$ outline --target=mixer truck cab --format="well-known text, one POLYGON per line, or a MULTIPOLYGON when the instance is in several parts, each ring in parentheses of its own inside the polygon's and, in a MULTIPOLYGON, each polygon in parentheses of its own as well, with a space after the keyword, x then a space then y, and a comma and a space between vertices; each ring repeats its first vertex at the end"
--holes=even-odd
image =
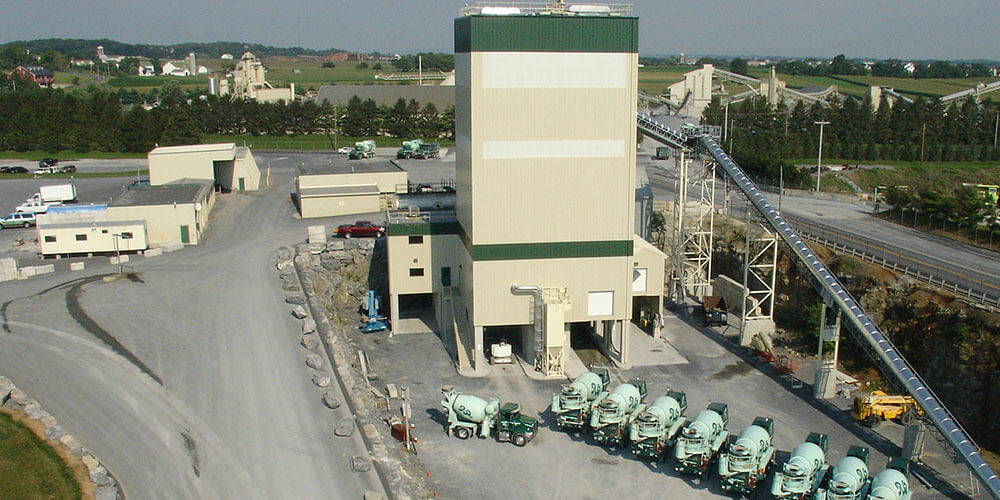
POLYGON ((524 446, 533 439, 537 432, 538 422, 535 418, 523 415, 521 413, 520 405, 516 403, 504 403, 499 410, 499 417, 497 431, 497 440, 503 442, 507 441, 512 442, 518 447, 524 446))

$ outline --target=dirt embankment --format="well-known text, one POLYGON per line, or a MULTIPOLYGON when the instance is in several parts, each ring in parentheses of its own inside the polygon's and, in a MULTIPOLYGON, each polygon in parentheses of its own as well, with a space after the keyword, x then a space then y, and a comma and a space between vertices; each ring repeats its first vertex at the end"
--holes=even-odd
MULTIPOLYGON (((951 294, 927 287, 913 280, 849 256, 836 255, 827 249, 813 244, 812 248, 895 344, 900 351, 980 445, 991 450, 1000 450, 1000 314, 988 312, 960 301, 951 294)), ((805 354, 814 352, 820 309, 820 298, 805 275, 794 265, 792 253, 782 248, 779 252, 779 274, 776 287, 775 319, 779 329, 779 342, 792 347, 799 346, 805 354)), ((713 268, 715 272, 741 278, 744 243, 742 223, 722 220, 716 223, 713 268)), ((870 359, 855 342, 841 342, 841 366, 862 379, 876 380, 879 376, 870 359)))

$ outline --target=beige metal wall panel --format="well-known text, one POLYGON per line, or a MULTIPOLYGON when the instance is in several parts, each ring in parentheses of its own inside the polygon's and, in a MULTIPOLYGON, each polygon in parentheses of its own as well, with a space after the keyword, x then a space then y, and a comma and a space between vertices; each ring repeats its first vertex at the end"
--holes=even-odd
POLYGON ((397 193, 397 186, 406 186, 408 178, 405 171, 400 170, 395 172, 379 172, 301 175, 297 178, 299 188, 376 185, 381 193, 397 193))
POLYGON ((374 194, 370 195, 317 197, 299 199, 302 217, 307 218, 326 217, 377 212, 381 210, 380 195, 374 194))
MULTIPOLYGON (((460 189, 457 212, 475 244, 563 241, 601 241, 630 239, 634 208, 634 158, 635 124, 634 106, 638 59, 635 54, 470 53, 471 114, 468 124, 456 129, 459 135, 459 187, 467 181, 471 188, 466 202, 460 189), (553 71, 531 76, 544 62, 556 67, 574 63, 607 75, 592 82, 597 88, 579 88, 553 71), (488 63, 503 63, 494 70, 487 69, 488 63), (469 160, 461 158, 461 151, 468 151, 469 160), (467 180, 461 178, 467 167, 467 180)), ((457 88, 456 113, 462 102, 457 88)))
POLYGON ((605 53, 557 52, 483 52, 481 56, 483 65, 482 76, 482 84, 484 88, 493 89, 539 89, 604 88, 625 89, 628 83, 628 54, 605 53))
POLYGON ((459 287, 462 279, 460 268, 462 264, 461 255, 464 251, 464 247, 458 235, 423 235, 423 243, 411 243, 408 235, 401 236, 389 236, 387 242, 389 294, 438 293, 442 292, 441 270, 444 266, 450 268, 452 287, 459 287), (410 268, 424 268, 424 276, 416 277, 410 275, 410 268))
POLYGON ((108 220, 132 220, 141 219, 146 221, 147 238, 150 243, 181 242, 181 226, 188 226, 189 244, 197 244, 204 226, 196 217, 194 204, 190 203, 172 205, 109 207, 106 212, 108 220))
POLYGON ((389 266, 389 294, 398 294, 431 293, 433 272, 431 258, 431 250, 432 244, 430 235, 421 235, 422 242, 418 244, 410 244, 410 235, 388 237, 387 246, 387 251, 389 266), (423 276, 411 276, 410 269, 422 269, 423 276))
POLYGON ((632 259, 628 257, 594 258, 506 261, 478 261, 473 264, 475 276, 474 291, 475 297, 474 312, 476 326, 490 326, 516 324, 527 324, 531 322, 532 297, 511 294, 510 286, 566 287, 574 307, 566 313, 566 321, 575 322, 628 318, 630 311, 630 292, 632 276, 632 259), (588 294, 593 291, 614 291, 613 314, 606 316, 589 316, 587 308, 588 294))
POLYGON ((132 221, 119 223, 113 222, 97 222, 87 225, 74 225, 77 227, 68 227, 62 224, 55 224, 50 226, 40 225, 38 231, 40 250, 43 255, 80 254, 90 253, 113 252, 117 249, 121 253, 148 249, 145 226, 142 222, 132 221), (132 237, 125 239, 117 236, 123 233, 130 233, 132 237))
POLYGON ((638 236, 633 236, 634 246, 633 264, 635 269, 646 269, 645 290, 636 290, 633 288, 632 295, 637 296, 655 296, 662 295, 664 291, 665 265, 666 255, 661 251, 651 244, 638 236))
POLYGON ((472 204, 472 176, 471 165, 473 154, 470 138, 472 134, 471 123, 472 76, 471 69, 471 53, 455 53, 456 72, 455 103, 456 137, 455 151, 456 157, 456 211, 457 219, 466 231, 474 231, 472 220, 473 209, 472 204))
POLYGON ((231 143, 224 144, 216 144, 164 147, 156 148, 147 155, 149 164, 150 180, 150 185, 159 185, 182 179, 215 180, 213 162, 233 160, 235 153, 235 144, 231 143))
POLYGON ((233 190, 239 189, 239 178, 244 178, 244 190, 256 190, 260 188, 261 172, 251 151, 247 149, 244 156, 236 158, 234 168, 234 182, 231 188, 233 190))

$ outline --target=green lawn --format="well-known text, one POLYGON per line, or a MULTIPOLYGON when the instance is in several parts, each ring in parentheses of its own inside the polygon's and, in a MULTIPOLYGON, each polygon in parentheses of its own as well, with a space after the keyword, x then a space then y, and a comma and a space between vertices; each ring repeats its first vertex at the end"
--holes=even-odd
MULTIPOLYGON (((922 165, 918 162, 911 162, 899 160, 878 160, 864 163, 884 165, 892 168, 857 169, 839 172, 853 181, 866 192, 872 193, 877 185, 890 186, 907 185, 918 191, 927 188, 934 188, 946 191, 950 191, 960 187, 962 183, 989 184, 1000 184, 1000 166, 995 162, 926 162, 922 165)), ((856 160, 824 159, 823 165, 855 165, 860 163, 856 160)), ((815 165, 815 158, 786 160, 793 164, 815 165)), ((824 185, 824 191, 833 190, 824 185)))
POLYGON ((42 500, 58 499, 77 500, 81 497, 81 490, 74 478, 73 472, 48 443, 40 439, 28 428, 4 412, 0 416, 0 497, 5 499, 42 500))
POLYGON ((7 160, 30 160, 37 161, 44 157, 53 157, 58 159, 62 163, 68 163, 82 159, 129 159, 146 158, 146 153, 101 152, 97 151, 82 153, 67 150, 54 154, 41 151, 32 151, 20 152, 9 150, 4 151, 0 151, 0 162, 7 160))

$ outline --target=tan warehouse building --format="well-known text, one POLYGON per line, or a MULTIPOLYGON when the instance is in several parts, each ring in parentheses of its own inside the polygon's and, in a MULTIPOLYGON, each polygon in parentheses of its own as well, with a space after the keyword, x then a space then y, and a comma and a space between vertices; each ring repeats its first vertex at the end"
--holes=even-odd
POLYGON ((299 168, 299 175, 296 180, 296 196, 301 216, 305 218, 324 217, 384 211, 392 205, 395 194, 407 192, 408 177, 406 171, 393 162, 376 160, 358 160, 342 164, 322 166, 303 166, 299 168))
POLYGON ((130 188, 115 196, 110 203, 97 205, 69 205, 62 207, 54 207, 47 213, 38 215, 37 229, 42 255, 47 256, 70 255, 142 250, 148 247, 168 243, 198 244, 207 225, 208 218, 217 198, 211 181, 206 181, 130 188))
POLYGON ((397 325, 401 295, 430 294, 444 337, 454 334, 458 364, 483 369, 489 329, 517 332, 513 341, 543 374, 561 374, 571 325, 589 326, 612 354, 625 362, 628 325, 635 295, 650 295, 659 304, 663 280, 663 254, 634 235, 635 164, 637 73, 637 19, 615 5, 599 15, 580 15, 567 11, 521 9, 515 14, 492 15, 488 7, 471 7, 455 23, 457 205, 453 215, 392 216, 388 230, 389 288, 393 325, 397 325))
POLYGON ((233 143, 157 147, 148 153, 150 184, 154 186, 173 183, 184 180, 211 181, 226 191, 258 190, 260 186, 261 178, 260 171, 249 148, 237 146, 233 143))

